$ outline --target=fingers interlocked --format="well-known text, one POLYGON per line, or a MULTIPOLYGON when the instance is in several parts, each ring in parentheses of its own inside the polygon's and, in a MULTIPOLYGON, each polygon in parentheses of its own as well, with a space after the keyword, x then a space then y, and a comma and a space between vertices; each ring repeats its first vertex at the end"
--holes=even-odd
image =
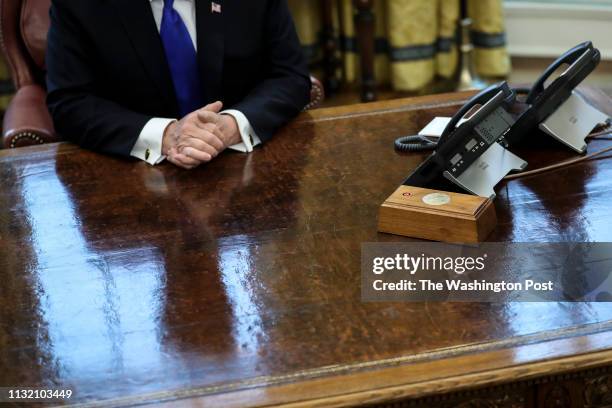
POLYGON ((197 111, 190 113, 178 122, 172 129, 173 146, 169 149, 168 160, 178 166, 189 169, 196 167, 203 163, 209 162, 221 153, 227 147, 224 141, 224 136, 220 126, 219 113, 222 107, 222 102, 215 102, 197 111))

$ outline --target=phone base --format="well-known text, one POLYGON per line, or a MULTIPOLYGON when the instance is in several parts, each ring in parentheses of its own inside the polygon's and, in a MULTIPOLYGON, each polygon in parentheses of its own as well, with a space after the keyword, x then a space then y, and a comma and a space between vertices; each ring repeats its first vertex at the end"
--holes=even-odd
POLYGON ((461 174, 456 176, 448 171, 444 171, 444 177, 451 181, 458 186, 469 192, 479 196, 494 199, 496 195, 494 188, 503 178, 513 171, 522 171, 529 165, 522 159, 503 147, 498 143, 493 143, 484 153, 461 174))
POLYGON ((563 103, 555 112, 542 123, 538 126, 541 130, 569 147, 579 153, 584 153, 587 149, 586 138, 593 129, 608 119, 608 115, 601 112, 588 103, 584 98, 574 91, 568 100, 563 103))
POLYGON ((399 187, 381 206, 379 210, 378 231, 398 235, 428 240, 455 243, 478 243, 486 239, 495 228, 497 224, 497 219, 494 204, 491 199, 471 195, 407 186, 399 187))

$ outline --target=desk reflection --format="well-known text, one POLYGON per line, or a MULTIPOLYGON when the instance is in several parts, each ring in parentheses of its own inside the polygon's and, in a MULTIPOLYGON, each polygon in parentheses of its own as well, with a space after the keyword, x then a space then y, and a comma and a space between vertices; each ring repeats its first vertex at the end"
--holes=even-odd
MULTIPOLYGON (((509 239, 516 242, 609 242, 612 238, 612 232, 605 223, 609 213, 608 182, 606 174, 612 167, 609 161, 595 160, 582 164, 578 169, 576 165, 503 184, 499 188, 496 206, 498 212, 499 226, 487 240, 497 241, 509 239)), ((529 162, 528 171, 577 157, 568 149, 551 139, 539 142, 531 149, 518 154, 529 162)), ((608 142, 601 140, 594 140, 589 143, 589 153, 604 148, 608 142)), ((537 134, 533 137, 549 137, 537 134)))
MULTIPOLYGON (((269 230, 288 228, 293 219, 263 212, 239 197, 246 195, 295 206, 296 178, 304 161, 292 160, 293 172, 283 174, 283 187, 262 195, 253 181, 257 176, 252 156, 234 157, 230 168, 222 169, 226 177, 219 177, 219 168, 202 169, 190 174, 163 166, 158 168, 119 163, 126 174, 114 179, 113 194, 103 194, 94 170, 87 168, 87 178, 74 178, 75 164, 68 155, 59 154, 55 164, 30 164, 14 170, 10 177, 15 186, 15 194, 5 199, 16 209, 11 218, 2 220, 3 236, 17 235, 30 237, 25 246, 17 248, 22 243, 9 240, 0 250, 7 266, 12 270, 2 288, 2 366, 1 385, 34 385, 73 384, 80 400, 99 393, 100 384, 108 381, 114 384, 109 394, 123 395, 136 388, 141 393, 163 387, 173 388, 200 379, 208 384, 230 379, 225 366, 239 365, 253 376, 259 374, 258 343, 265 335, 260 311, 265 307, 258 272, 257 244, 250 235, 264 217, 269 230), (198 179, 216 171, 217 183, 200 183, 198 179), (9 370, 8 366, 28 365, 25 370, 9 370), (128 197, 136 191, 140 198, 136 203, 128 197), (18 311, 11 308, 10 303, 19 304, 18 311)), ((96 158, 102 165, 108 159, 96 158)))
MULTIPOLYGON (((284 381, 300 382, 313 376, 334 378, 361 363, 374 371, 392 361, 425 362, 436 356, 451 364, 452 356, 489 351, 527 342, 600 330, 612 320, 612 306, 551 304, 363 303, 360 297, 360 243, 410 240, 375 232, 377 207, 421 158, 396 155, 391 145, 400 128, 434 112, 449 113, 455 106, 428 99, 402 107, 363 106, 354 112, 330 110, 311 120, 307 114, 264 147, 249 156, 228 153, 202 169, 187 173, 167 165, 156 167, 104 157, 66 145, 35 147, 22 156, 0 153, 0 178, 4 182, 0 205, 0 385, 57 385, 73 387, 78 400, 132 396, 190 390, 216 394, 284 381)), ((560 183, 558 200, 548 179, 509 183, 501 194, 501 225, 495 236, 496 240, 539 242, 543 227, 552 225, 558 239, 605 237, 610 224, 604 201, 609 196, 611 163, 603 161, 574 167, 566 185, 560 183), (577 185, 579 204, 569 207, 577 185), (539 222, 531 229, 530 220, 539 222)), ((546 355, 517 355, 516 363, 537 362, 546 355)))

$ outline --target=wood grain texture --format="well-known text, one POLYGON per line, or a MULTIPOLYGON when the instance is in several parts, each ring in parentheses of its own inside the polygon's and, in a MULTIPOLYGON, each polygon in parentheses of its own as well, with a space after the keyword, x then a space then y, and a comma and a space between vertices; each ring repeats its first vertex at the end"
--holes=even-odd
POLYGON ((496 226, 497 220, 493 202, 489 199, 471 195, 433 190, 402 185, 384 201, 380 208, 378 218, 378 231, 415 238, 452 243, 475 243, 484 241, 496 226), (425 202, 427 196, 440 195, 448 199, 448 203, 431 205, 425 202))
MULTIPOLYGON (((156 167, 86 152, 68 143, 0 151, 0 386, 69 386, 75 390, 75 402, 97 402, 102 406, 175 401, 200 406, 256 406, 292 404, 296 406, 343 406, 406 399, 606 365, 612 361, 612 305, 539 303, 506 304, 410 303, 362 303, 360 299, 360 243, 411 240, 377 233, 377 208, 425 156, 396 154, 392 142, 397 136, 414 133, 437 115, 451 115, 471 94, 463 93, 317 110, 302 115, 267 144, 250 155, 227 152, 208 165, 188 173, 166 164, 156 167)), ((612 221, 609 214, 612 191, 612 161, 596 160, 544 175, 506 183, 499 188, 496 204, 500 223, 488 240, 524 242, 561 241, 612 241, 612 221)), ((522 156, 537 167, 572 156, 570 151, 553 143, 534 146, 522 156)), ((592 90, 584 90, 591 101, 612 114, 609 97, 592 90)), ((592 401, 601 401, 602 380, 593 385, 592 401)), ((590 151, 609 145, 608 139, 591 142, 590 151)))

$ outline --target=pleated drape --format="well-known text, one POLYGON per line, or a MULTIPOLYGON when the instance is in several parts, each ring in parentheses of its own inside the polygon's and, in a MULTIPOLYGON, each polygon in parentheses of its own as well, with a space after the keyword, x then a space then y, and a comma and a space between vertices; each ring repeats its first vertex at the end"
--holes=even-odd
MULTIPOLYGON (((458 46, 458 22, 460 15, 460 0, 375 0, 374 5, 376 31, 375 46, 376 51, 375 72, 378 83, 389 83, 398 91, 418 91, 437 77, 449 78, 456 72, 459 61, 458 46)), ((472 40, 475 46, 475 65, 479 74, 488 77, 501 77, 509 74, 510 62, 506 48, 503 17, 502 0, 468 0, 468 14, 473 19, 472 40)), ((339 73, 345 82, 352 83, 359 79, 359 63, 352 0, 337 0, 333 2, 334 14, 334 30, 342 66, 339 73)), ((321 57, 322 47, 320 2, 315 0, 288 0, 295 20, 299 35, 309 60, 316 61, 321 57)))
POLYGON ((0 55, 0 112, 5 111, 9 103, 12 96, 14 90, 13 88, 11 79, 7 64, 3 56, 0 55))

